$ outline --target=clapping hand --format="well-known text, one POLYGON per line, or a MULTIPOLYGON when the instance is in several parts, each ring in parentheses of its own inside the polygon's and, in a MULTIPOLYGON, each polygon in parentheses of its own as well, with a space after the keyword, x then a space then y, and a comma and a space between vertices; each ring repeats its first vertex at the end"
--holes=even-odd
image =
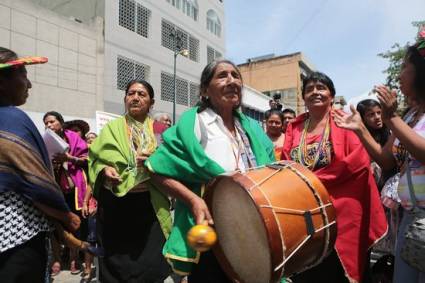
POLYGON ((395 116, 397 108, 397 97, 396 92, 395 90, 391 90, 387 87, 383 85, 380 85, 375 87, 376 93, 377 91, 377 96, 381 105, 382 113, 382 120, 385 121, 395 116))
POLYGON ((340 110, 334 110, 332 113, 335 122, 337 126, 343 128, 355 131, 361 129, 362 125, 363 124, 362 119, 359 113, 354 107, 353 105, 350 105, 351 114, 345 113, 344 111, 340 110))

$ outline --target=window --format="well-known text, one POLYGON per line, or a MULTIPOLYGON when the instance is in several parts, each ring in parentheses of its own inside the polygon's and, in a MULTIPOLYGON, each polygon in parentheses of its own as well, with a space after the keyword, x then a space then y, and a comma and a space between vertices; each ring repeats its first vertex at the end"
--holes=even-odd
POLYGON ((167 73, 161 72, 161 100, 172 102, 173 102, 174 98, 173 81, 173 75, 167 73))
POLYGON ((150 10, 146 8, 139 4, 137 4, 137 28, 136 32, 140 35, 144 37, 148 38, 149 25, 149 21, 151 14, 150 10))
POLYGON ((176 98, 177 104, 188 106, 188 82, 185 80, 178 77, 176 79, 176 92, 177 94, 176 98))
POLYGON ((207 15, 207 30, 219 37, 221 37, 221 22, 217 14, 214 10, 208 10, 207 15))
POLYGON ((117 58, 117 89, 124 90, 130 80, 136 79, 149 80, 150 67, 146 65, 119 55, 117 58))
MULTIPOLYGON (((176 79, 176 103, 181 105, 188 106, 194 106, 199 100, 199 85, 188 81, 184 79, 177 76, 176 79)), ((161 100, 172 102, 174 101, 174 94, 173 75, 166 72, 161 72, 161 100)))
POLYGON ((132 31, 135 31, 134 27, 135 11, 135 2, 132 0, 120 0, 119 3, 119 25, 132 31))
POLYGON ((149 26, 149 22, 151 15, 151 11, 138 3, 137 4, 132 0, 119 0, 119 25, 127 29, 135 32, 144 37, 148 37, 149 26))
POLYGON ((189 36, 189 57, 192 61, 199 62, 199 40, 191 36, 189 36))
POLYGON ((209 63, 215 60, 220 59, 222 58, 222 54, 213 48, 209 46, 207 46, 207 63, 209 63))
POLYGON ((180 49, 189 49, 189 57, 192 61, 199 62, 199 40, 191 35, 187 32, 177 27, 173 24, 165 20, 162 20, 162 28, 161 35, 162 33, 161 45, 173 51, 177 50, 177 40, 179 40, 180 45, 180 49))
POLYGON ((199 101, 200 99, 199 86, 198 84, 190 83, 190 90, 189 99, 190 97, 189 106, 191 107, 195 106, 199 101))
MULTIPOLYGON (((161 100, 172 102, 174 101, 174 84, 173 75, 165 72, 161 72, 161 100)), ((176 77, 176 103, 178 104, 188 106, 188 82, 182 78, 176 77)))
POLYGON ((260 122, 264 119, 264 113, 257 110, 246 107, 242 107, 242 112, 246 115, 260 122))
POLYGON ((166 1, 175 7, 179 10, 183 11, 182 12, 196 21, 198 20, 198 14, 199 8, 196 0, 168 0, 166 1))

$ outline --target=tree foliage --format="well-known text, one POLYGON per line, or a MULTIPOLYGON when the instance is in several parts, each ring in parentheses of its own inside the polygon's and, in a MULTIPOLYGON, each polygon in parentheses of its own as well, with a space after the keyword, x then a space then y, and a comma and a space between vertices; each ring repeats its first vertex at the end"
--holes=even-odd
MULTIPOLYGON (((399 84, 398 79, 405 54, 407 47, 410 45, 408 41, 406 44, 402 45, 396 43, 392 46, 390 50, 378 54, 378 56, 388 60, 389 64, 388 68, 383 71, 387 76, 386 79, 386 83, 390 88, 398 90, 398 94, 399 100, 404 99, 399 90, 399 84)), ((418 28, 418 30, 425 25, 425 21, 420 21, 412 22, 412 25, 418 28)))

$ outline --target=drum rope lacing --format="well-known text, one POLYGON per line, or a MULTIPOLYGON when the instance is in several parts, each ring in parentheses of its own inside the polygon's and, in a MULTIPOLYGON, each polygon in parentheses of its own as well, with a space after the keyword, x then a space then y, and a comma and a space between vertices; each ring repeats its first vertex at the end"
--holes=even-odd
MULTIPOLYGON (((298 250, 302 248, 307 241, 311 238, 313 234, 318 232, 331 226, 336 224, 336 221, 329 222, 329 219, 325 208, 332 205, 331 203, 324 204, 320 196, 306 176, 305 176, 290 164, 294 164, 296 162, 292 162, 283 165, 278 163, 273 163, 280 166, 277 168, 271 167, 276 170, 265 178, 259 182, 255 182, 250 178, 254 184, 254 185, 247 189, 250 193, 254 188, 257 188, 264 194, 259 186, 276 174, 285 169, 289 169, 302 179, 306 183, 308 187, 312 192, 320 206, 314 209, 307 211, 298 210, 294 209, 278 207, 263 205, 258 207, 270 208, 276 213, 283 213, 278 210, 283 211, 291 212, 295 214, 304 214, 307 212, 311 213, 317 210, 321 210, 322 214, 323 222, 327 224, 313 231, 313 233, 308 235, 298 244, 297 248, 292 251, 287 257, 282 260, 282 263, 277 266, 274 271, 276 271, 283 267, 290 258, 295 255, 298 250)), ((314 264, 307 266, 304 270, 322 261, 325 257, 327 253, 329 246, 330 236, 330 232, 327 230, 325 234, 325 244, 321 254, 314 264)), ((258 169, 256 168, 250 168, 253 169, 258 169)))

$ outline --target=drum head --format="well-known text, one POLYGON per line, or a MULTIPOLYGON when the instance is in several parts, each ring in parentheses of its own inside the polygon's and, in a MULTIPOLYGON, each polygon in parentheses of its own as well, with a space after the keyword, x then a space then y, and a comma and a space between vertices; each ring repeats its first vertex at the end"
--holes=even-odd
POLYGON ((224 177, 219 180, 211 193, 211 210, 213 217, 218 238, 218 244, 225 257, 225 260, 218 258, 224 270, 230 269, 222 264, 229 264, 231 268, 237 275, 239 280, 246 283, 260 283, 271 282, 272 266, 270 250, 267 233, 261 216, 254 202, 246 190, 236 183, 229 177, 224 177))

